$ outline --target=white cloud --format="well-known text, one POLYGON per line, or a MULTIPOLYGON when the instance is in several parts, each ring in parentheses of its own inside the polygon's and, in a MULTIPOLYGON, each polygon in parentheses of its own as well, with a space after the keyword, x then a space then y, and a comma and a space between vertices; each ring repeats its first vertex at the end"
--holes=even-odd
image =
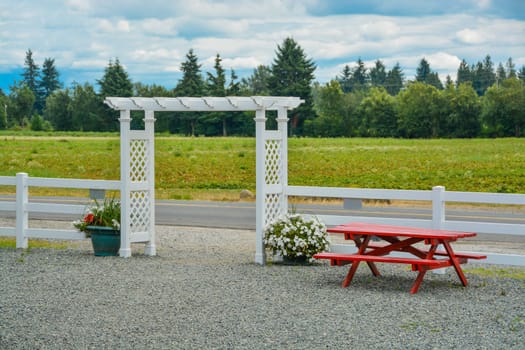
POLYGON ((102 68, 106 66, 107 66, 108 62, 107 60, 93 59, 87 59, 83 60, 77 60, 72 62, 71 65, 72 68, 78 68, 82 69, 91 68, 102 68))
POLYGON ((425 56, 431 67, 437 70, 457 70, 461 61, 457 56, 444 52, 437 52, 425 56))
POLYGON ((106 19, 99 19, 97 24, 99 29, 104 32, 129 32, 130 30, 130 25, 128 21, 126 20, 119 20, 113 21, 106 19))
MULTIPOLYGON (((117 57, 128 67, 130 76, 165 78, 175 82, 177 78, 161 72, 179 73, 180 65, 189 49, 193 48, 203 64, 203 71, 212 70, 216 53, 221 54, 224 68, 249 71, 260 64, 271 65, 277 46, 287 37, 293 37, 317 65, 316 78, 323 83, 339 74, 344 64, 354 65, 359 57, 368 65, 381 58, 389 70, 398 61, 408 79, 412 79, 421 58, 426 57, 442 78, 449 73, 454 73, 462 58, 472 65, 489 53, 496 65, 511 56, 519 68, 524 63, 525 21, 500 18, 491 9, 496 5, 486 0, 473 0, 461 2, 464 12, 430 16, 392 15, 344 14, 324 16, 315 15, 316 10, 330 8, 336 1, 324 0, 295 1, 291 0, 225 0, 221 1, 199 0, 185 1, 141 0, 51 0, 47 2, 28 0, 15 2, 10 8, 0 3, 0 45, 2 52, 0 72, 22 66, 27 48, 33 49, 35 59, 40 66, 46 57, 55 57, 58 70, 89 69, 102 72, 109 61, 117 57)), ((162 84, 162 81, 143 81, 149 83, 162 84)), ((101 78, 95 75, 92 81, 101 78)))
POLYGON ((457 36, 459 40, 467 44, 479 44, 485 41, 485 36, 481 33, 478 31, 468 28, 466 28, 456 32, 456 36, 457 36))

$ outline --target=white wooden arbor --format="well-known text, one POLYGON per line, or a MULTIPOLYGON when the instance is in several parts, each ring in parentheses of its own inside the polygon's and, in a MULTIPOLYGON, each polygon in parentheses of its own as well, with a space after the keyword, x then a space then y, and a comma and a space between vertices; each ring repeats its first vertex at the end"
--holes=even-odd
POLYGON ((181 112, 204 111, 208 112, 223 111, 255 111, 256 133, 256 246, 255 263, 265 264, 264 236, 263 231, 265 225, 280 215, 286 214, 288 205, 285 191, 287 184, 287 146, 288 111, 297 107, 305 101, 295 97, 252 96, 254 97, 185 97, 173 98, 161 97, 151 98, 135 97, 131 98, 117 97, 109 97, 104 100, 107 105, 120 112, 121 192, 121 240, 120 257, 131 257, 131 243, 141 242, 146 243, 145 254, 156 255, 155 236, 155 203, 154 190, 155 186, 154 165, 154 111, 176 111, 181 112), (132 110, 144 111, 144 130, 134 130, 130 129, 132 110), (277 110, 277 130, 266 130, 266 110, 277 110))

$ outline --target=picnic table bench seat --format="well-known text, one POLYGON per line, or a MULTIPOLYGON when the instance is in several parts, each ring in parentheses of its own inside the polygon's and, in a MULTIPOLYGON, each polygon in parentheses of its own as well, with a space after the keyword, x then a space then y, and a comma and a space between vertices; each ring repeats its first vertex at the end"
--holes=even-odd
MULTIPOLYGON (((481 254, 477 253, 463 252, 455 252, 455 257, 462 259, 474 259, 479 260, 488 258, 486 257, 488 256, 481 254)), ((369 248, 380 248, 384 247, 384 245, 371 242, 366 246, 369 248)), ((443 250, 436 250, 433 255, 444 256, 448 256, 447 252, 443 250)), ((397 251, 404 251, 404 249, 401 249, 397 251)))
POLYGON ((390 263, 411 264, 414 271, 418 271, 422 266, 426 269, 439 268, 451 266, 450 260, 444 259, 429 259, 411 258, 387 256, 364 255, 354 254, 349 254, 329 252, 324 252, 313 255, 313 257, 317 259, 326 259, 330 260, 332 266, 341 266, 354 261, 390 263))

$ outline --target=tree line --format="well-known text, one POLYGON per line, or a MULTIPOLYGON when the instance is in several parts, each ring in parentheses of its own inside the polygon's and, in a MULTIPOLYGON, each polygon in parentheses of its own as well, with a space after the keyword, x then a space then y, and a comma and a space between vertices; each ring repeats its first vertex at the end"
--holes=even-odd
MULTIPOLYGON (((75 84, 63 89, 53 58, 46 58, 41 69, 34 61, 31 50, 27 50, 22 79, 11 86, 9 94, 0 91, 0 129, 19 129, 73 131, 118 131, 118 114, 102 103, 107 96, 177 97, 182 96, 251 96, 255 95, 296 96, 304 100, 303 104, 289 113, 291 135, 326 137, 393 137, 416 138, 451 137, 522 137, 525 129, 525 65, 517 70, 511 58, 495 67, 489 55, 473 65, 463 60, 458 67, 456 82, 447 75, 444 84, 425 58, 421 59, 413 80, 407 80, 398 62, 390 70, 378 59, 372 68, 367 69, 360 57, 353 66, 345 65, 340 74, 324 85, 314 81, 315 63, 293 38, 287 38, 277 47, 272 65, 256 67, 250 77, 239 79, 233 68, 228 72, 223 68, 221 55, 217 54, 212 72, 203 72, 196 53, 190 49, 181 65, 182 77, 173 90, 154 84, 133 83, 118 58, 108 64, 101 79, 97 80, 98 88, 91 83, 75 84)), ((225 112, 157 112, 155 128, 157 132, 187 135, 221 136, 234 135, 251 136, 255 132, 253 113, 225 112)), ((141 127, 143 115, 134 111, 132 127, 141 127)))

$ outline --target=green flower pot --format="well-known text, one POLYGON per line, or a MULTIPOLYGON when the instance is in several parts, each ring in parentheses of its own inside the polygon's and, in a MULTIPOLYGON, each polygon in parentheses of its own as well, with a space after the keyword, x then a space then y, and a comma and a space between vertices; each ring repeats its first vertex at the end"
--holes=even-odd
POLYGON ((304 255, 302 256, 296 256, 292 257, 288 256, 283 257, 282 265, 311 265, 308 259, 304 255))
POLYGON ((86 231, 90 234, 95 256, 117 256, 120 248, 120 231, 116 230, 111 227, 95 226, 88 226, 86 231))

